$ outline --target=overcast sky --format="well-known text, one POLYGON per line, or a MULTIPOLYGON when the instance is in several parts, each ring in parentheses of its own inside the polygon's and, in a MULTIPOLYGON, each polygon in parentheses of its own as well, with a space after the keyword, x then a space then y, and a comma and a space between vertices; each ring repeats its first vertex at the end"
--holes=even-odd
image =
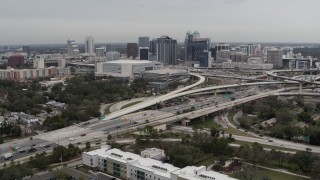
POLYGON ((1 0, 0 9, 0 44, 33 44, 66 43, 67 38, 74 38, 78 43, 83 43, 85 36, 90 35, 94 36, 96 42, 136 42, 138 36, 148 36, 155 38, 165 34, 182 42, 187 31, 199 30, 201 37, 209 37, 214 42, 311 42, 318 43, 320 39, 320 0, 1 0))

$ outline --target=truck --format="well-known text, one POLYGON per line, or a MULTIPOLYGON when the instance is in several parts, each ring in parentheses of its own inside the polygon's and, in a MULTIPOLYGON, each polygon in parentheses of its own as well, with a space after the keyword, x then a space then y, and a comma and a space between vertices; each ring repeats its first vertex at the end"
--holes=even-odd
POLYGON ((3 154, 3 156, 4 160, 9 160, 12 156, 13 158, 13 154, 11 153, 7 153, 3 154))

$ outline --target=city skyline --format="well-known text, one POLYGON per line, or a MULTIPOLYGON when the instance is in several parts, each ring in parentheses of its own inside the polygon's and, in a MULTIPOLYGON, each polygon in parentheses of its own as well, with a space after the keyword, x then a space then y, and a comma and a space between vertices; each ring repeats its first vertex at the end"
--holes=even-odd
POLYGON ((320 14, 315 13, 320 2, 313 0, 307 2, 299 0, 283 0, 279 1, 273 0, 266 1, 262 0, 200 0, 196 1, 186 0, 167 0, 163 1, 147 0, 112 0, 108 1, 98 0, 93 1, 77 0, 61 1, 63 0, 51 1, 30 0, 26 2, 21 0, 4 1, 0 9, 0 20, 2 24, 0 30, 0 44, 44 44, 49 43, 62 44, 69 38, 76 39, 78 43, 82 43, 84 36, 93 36, 97 42, 137 42, 139 36, 145 36, 156 38, 167 35, 183 43, 185 34, 189 30, 198 30, 202 37, 211 38, 212 42, 286 42, 317 43, 320 36, 318 20, 320 19, 320 14))

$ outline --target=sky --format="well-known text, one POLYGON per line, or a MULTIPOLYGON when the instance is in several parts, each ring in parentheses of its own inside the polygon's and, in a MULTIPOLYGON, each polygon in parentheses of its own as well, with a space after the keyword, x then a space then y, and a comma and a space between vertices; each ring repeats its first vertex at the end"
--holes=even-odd
POLYGON ((155 38, 166 35, 183 42, 187 31, 199 31, 201 36, 211 38, 211 42, 297 42, 320 43, 320 14, 319 10, 320 0, 0 0, 0 44, 48 44, 52 43, 59 44, 66 43, 67 38, 72 38, 83 44, 86 36, 94 36, 95 42, 104 43, 127 42, 136 42, 139 36, 147 36, 155 38))

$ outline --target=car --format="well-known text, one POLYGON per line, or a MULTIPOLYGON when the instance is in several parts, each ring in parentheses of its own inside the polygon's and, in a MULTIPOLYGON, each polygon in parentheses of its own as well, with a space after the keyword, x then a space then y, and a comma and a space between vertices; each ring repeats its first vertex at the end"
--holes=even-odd
POLYGON ((268 142, 273 142, 273 140, 269 139, 268 142))
POLYGON ((48 148, 52 146, 48 144, 43 147, 48 148))
POLYGON ((80 145, 81 143, 82 142, 78 142, 77 145, 80 145))
POLYGON ((31 147, 35 147, 36 145, 37 144, 32 144, 31 147))
POLYGON ((310 148, 306 148, 306 151, 312 151, 312 149, 310 148))
POLYGON ((99 145, 101 144, 101 142, 97 142, 94 144, 99 145))
POLYGON ((121 128, 119 127, 121 126, 116 126, 117 129, 121 128))
POLYGON ((138 122, 134 121, 133 124, 138 124, 138 122))
POLYGON ((17 152, 22 153, 26 152, 26 150, 21 149, 17 152))
POLYGON ((90 124, 90 122, 86 122, 81 125, 86 125, 90 124))
POLYGON ((46 146, 43 144, 38 147, 43 148, 46 146))
POLYGON ((73 141, 77 138, 69 138, 69 141, 73 141))
POLYGON ((16 150, 19 150, 20 148, 21 147, 17 146, 13 148, 16 150))
POLYGON ((249 131, 245 130, 246 133, 249 131))
POLYGON ((285 145, 281 144, 279 145, 282 147, 285 145))
POLYGON ((80 135, 82 136, 86 136, 86 134, 84 133, 82 134, 80 135))
POLYGON ((36 148, 31 148, 26 152, 31 153, 36 151, 36 148))

